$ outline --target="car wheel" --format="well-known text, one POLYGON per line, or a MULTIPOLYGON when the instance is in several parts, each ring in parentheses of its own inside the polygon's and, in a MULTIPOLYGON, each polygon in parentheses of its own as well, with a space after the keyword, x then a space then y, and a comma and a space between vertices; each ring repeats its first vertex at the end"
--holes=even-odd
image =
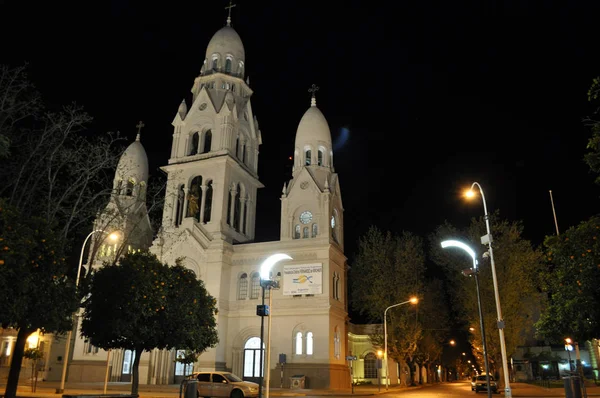
POLYGON ((231 398, 244 398, 244 396, 241 390, 233 390, 231 394, 231 398))

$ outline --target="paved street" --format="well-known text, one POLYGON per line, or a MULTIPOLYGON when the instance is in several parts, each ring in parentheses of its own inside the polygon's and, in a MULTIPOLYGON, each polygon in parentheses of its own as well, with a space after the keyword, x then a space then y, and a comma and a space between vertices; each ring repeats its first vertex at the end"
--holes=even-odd
MULTIPOLYGON (((384 398, 404 397, 437 398, 477 397, 484 398, 488 396, 485 392, 475 393, 470 390, 470 383, 466 381, 444 383, 404 388, 392 386, 387 392, 383 386, 381 390, 376 386, 358 386, 353 390, 326 390, 304 389, 295 390, 274 388, 270 390, 270 396, 275 397, 349 397, 362 397, 380 395, 384 398)), ((535 397, 542 398, 565 397, 564 389, 560 388, 548 389, 524 383, 512 383, 512 394, 514 398, 535 397)), ((58 382, 39 382, 36 393, 32 393, 30 385, 25 384, 19 385, 17 397, 26 398, 61 398, 61 394, 55 393, 58 382)), ((179 398, 179 385, 140 385, 139 390, 140 398, 179 398)), ((69 395, 78 395, 103 394, 103 383, 79 383, 71 385, 67 383, 65 393, 69 395)), ((130 392, 130 383, 109 383, 107 392, 114 395, 121 394, 126 394, 130 392)), ((600 397, 600 387, 587 387, 588 397, 600 397)), ((0 384, 0 397, 4 392, 5 386, 0 384)), ((503 396, 503 392, 499 394, 493 394, 494 398, 503 396)))

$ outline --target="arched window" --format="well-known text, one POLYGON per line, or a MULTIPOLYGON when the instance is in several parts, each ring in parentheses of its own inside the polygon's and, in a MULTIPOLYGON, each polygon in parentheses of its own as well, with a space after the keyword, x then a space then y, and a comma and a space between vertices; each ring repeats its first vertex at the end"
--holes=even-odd
POLYGON ((238 65, 238 73, 240 76, 243 75, 244 69, 244 65, 243 61, 240 61, 238 65))
POLYGON ((256 299, 259 297, 260 293, 261 286, 260 285, 260 276, 258 272, 254 272, 252 275, 251 280, 251 285, 250 298, 252 299, 256 299))
POLYGON ((237 138, 236 139, 235 155, 238 159, 239 157, 239 147, 240 149, 239 141, 239 137, 237 138))
POLYGON ((237 191, 235 195, 234 203, 233 228, 237 231, 239 231, 240 224, 241 202, 241 190, 239 186, 238 185, 237 191))
POLYGON ((338 327, 336 326, 334 330, 334 356, 337 360, 338 359, 340 358, 341 344, 340 337, 340 333, 338 327))
POLYGON ((212 179, 207 182, 206 188, 206 192, 204 206, 204 218, 203 222, 206 223, 210 222, 211 218, 212 204, 213 190, 212 183, 212 179))
POLYGON ((303 230, 303 238, 308 238, 309 236, 309 229, 308 227, 304 227, 303 230))
POLYGON ((296 226, 295 224, 294 239, 300 239, 300 226, 298 223, 296 226))
POLYGON ((239 277, 238 284, 238 300, 244 300, 247 298, 248 290, 248 277, 246 273, 244 273, 239 277))
POLYGON ((213 70, 217 70, 218 68, 218 58, 216 57, 215 56, 212 60, 212 68, 213 70))
POLYGON ((321 149, 319 149, 318 154, 318 160, 317 158, 318 163, 316 163, 320 166, 323 166, 323 150, 321 149))
POLYGON ((312 226, 312 237, 315 238, 317 236, 318 232, 318 226, 315 222, 312 226))
POLYGON ((376 379, 377 377, 376 357, 374 353, 369 353, 365 356, 364 361, 364 378, 376 379))
POLYGON ((204 138, 204 142, 203 149, 202 153, 206 153, 210 152, 211 148, 212 138, 212 134, 211 130, 207 130, 205 133, 204 138))
POLYGON ((264 364, 265 356, 264 350, 265 344, 263 343, 261 348, 261 340, 257 337, 251 337, 246 343, 244 347, 243 377, 251 379, 262 377, 262 369, 264 364), (261 365, 261 356, 264 362, 261 365))
POLYGON ((309 149, 305 151, 305 165, 311 165, 311 150, 309 149))
POLYGON ((309 355, 313 355, 313 346, 314 348, 313 339, 313 334, 312 332, 308 332, 306 335, 306 354, 309 355))
POLYGON ((117 183, 117 185, 115 193, 118 195, 122 194, 121 193, 122 188, 123 184, 123 180, 119 180, 117 183))
POLYGON ((126 196, 132 196, 135 182, 134 180, 130 178, 127 182, 125 193, 126 196))
POLYGON ((201 196, 201 191, 202 177, 198 176, 192 180, 188 194, 188 206, 187 213, 186 217, 194 217, 198 221, 200 221, 200 209, 202 194, 201 196))
POLYGON ((302 355, 303 351, 303 341, 302 334, 301 332, 297 332, 295 338, 295 354, 298 355, 302 355))
POLYGON ((246 144, 242 144, 241 153, 241 161, 244 162, 245 162, 246 154, 246 144))
POLYGON ((225 72, 227 73, 231 73, 232 61, 232 59, 228 57, 225 62, 225 72))
POLYGON ((233 185, 229 193, 228 198, 227 218, 227 224, 231 226, 232 224, 231 215, 231 211, 233 203, 232 204, 233 198, 233 192, 236 188, 237 189, 236 185, 233 185))
POLYGON ((189 156, 197 154, 198 150, 199 138, 199 134, 200 133, 196 132, 192 135, 190 146, 188 152, 188 156, 189 156))

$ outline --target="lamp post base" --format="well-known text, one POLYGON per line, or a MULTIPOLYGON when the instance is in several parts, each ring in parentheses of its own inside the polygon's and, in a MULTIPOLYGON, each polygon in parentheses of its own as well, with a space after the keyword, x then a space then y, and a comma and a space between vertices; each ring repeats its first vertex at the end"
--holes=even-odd
POLYGON ((56 388, 55 392, 56 394, 60 394, 64 393, 64 389, 60 388, 56 388))

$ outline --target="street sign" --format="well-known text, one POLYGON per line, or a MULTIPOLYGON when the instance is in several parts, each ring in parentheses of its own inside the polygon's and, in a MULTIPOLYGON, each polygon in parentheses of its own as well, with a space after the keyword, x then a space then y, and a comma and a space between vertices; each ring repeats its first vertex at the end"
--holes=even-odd
POLYGON ((357 360, 357 357, 355 356, 347 356, 346 359, 347 360, 351 361, 356 360, 357 360))

